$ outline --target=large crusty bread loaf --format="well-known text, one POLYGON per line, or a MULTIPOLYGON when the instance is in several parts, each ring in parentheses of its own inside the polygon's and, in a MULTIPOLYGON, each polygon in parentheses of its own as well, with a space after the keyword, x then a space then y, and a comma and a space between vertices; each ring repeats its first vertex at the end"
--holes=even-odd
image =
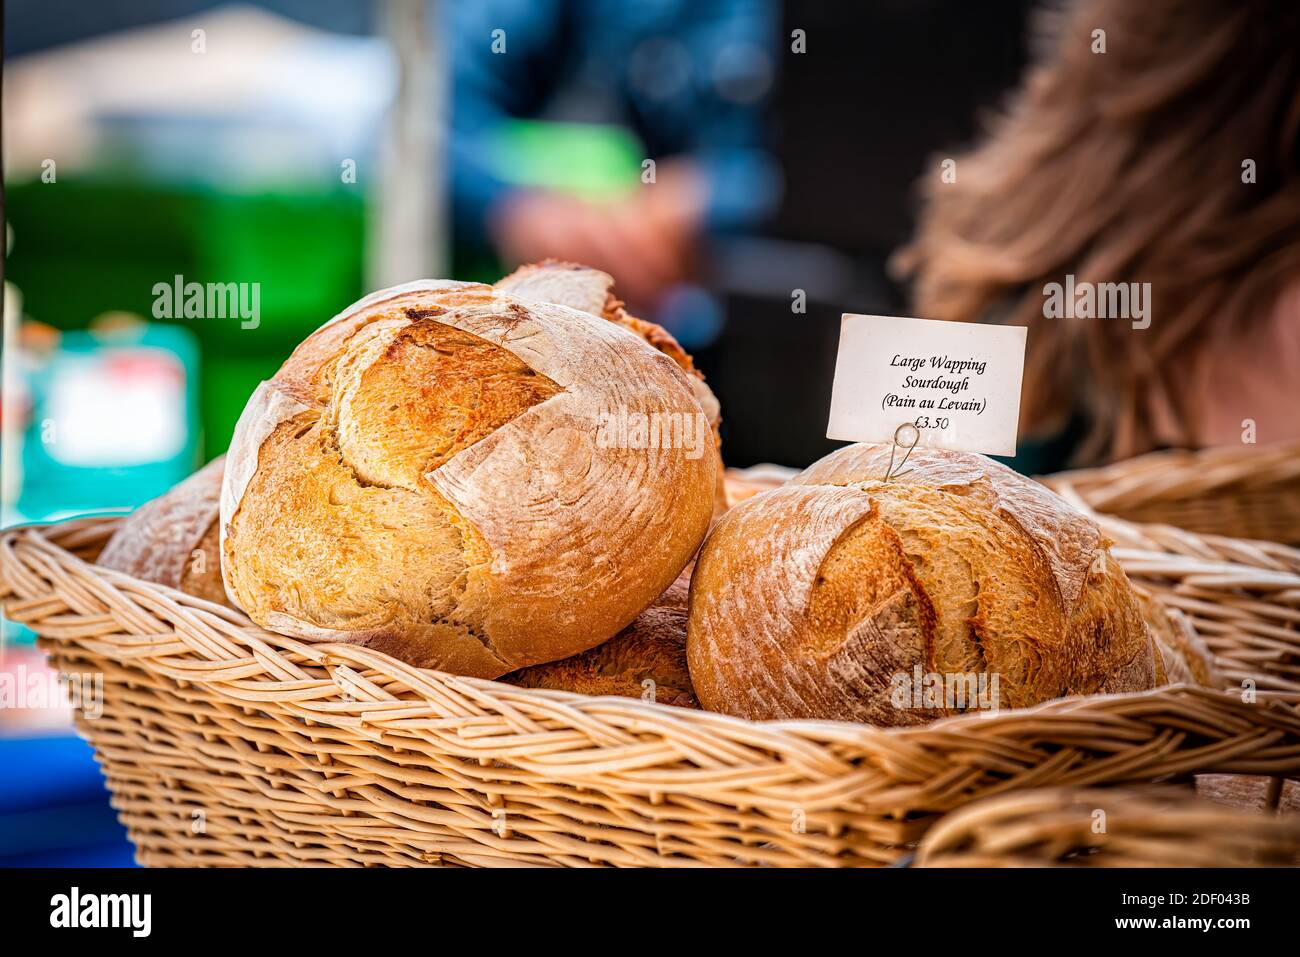
POLYGON ((960 710, 954 698, 912 695, 918 680, 966 690, 965 708, 990 703, 973 697, 982 674, 997 707, 1023 707, 1063 695, 1128 691, 1153 687, 1156 673, 1153 645, 1130 585, 1094 524, 1040 485, 980 455, 915 449, 902 475, 882 483, 890 458, 888 446, 858 445, 842 448, 793 478, 790 484, 740 503, 721 519, 701 550, 691 588, 687 661, 696 692, 703 707, 754 719, 831 718, 887 725, 917 724, 960 710))
POLYGON ((715 491, 715 516, 728 508, 728 496, 721 454, 721 405, 691 357, 666 328, 630 315, 615 294, 613 278, 607 273, 583 265, 555 260, 547 260, 539 263, 522 266, 495 284, 496 289, 523 298, 569 306, 623 326, 672 359, 686 374, 712 428, 717 472, 715 491))
POLYGON ((599 646, 563 660, 533 666, 501 678, 505 682, 524 687, 567 691, 591 695, 611 695, 637 698, 680 707, 699 708, 690 680, 686 658, 687 613, 691 566, 687 566, 671 586, 619 634, 599 646))
POLYGON ((224 460, 222 455, 162 495, 141 506, 123 520, 98 557, 97 564, 124 572, 137 578, 174 588, 191 595, 221 604, 228 604, 220 569, 218 510, 224 460))
POLYGON ((257 623, 308 640, 339 640, 366 644, 417 665, 487 678, 578 653, 615 635, 670 584, 691 557, 708 527, 716 467, 707 450, 619 445, 600 433, 601 416, 618 413, 686 422, 704 416, 686 375, 672 360, 618 325, 567 307, 515 297, 478 284, 424 281, 372 294, 317 330, 250 399, 232 439, 221 502, 222 568, 229 594, 257 623))

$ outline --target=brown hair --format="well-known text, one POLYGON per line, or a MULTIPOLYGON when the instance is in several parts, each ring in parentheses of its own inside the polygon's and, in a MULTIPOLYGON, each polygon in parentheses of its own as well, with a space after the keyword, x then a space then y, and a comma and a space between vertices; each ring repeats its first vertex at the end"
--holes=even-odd
POLYGON ((1041 49, 1005 114, 995 119, 985 142, 956 159, 956 182, 944 183, 937 171, 923 181, 924 206, 917 237, 895 257, 894 267, 912 278, 915 313, 937 319, 977 320, 1006 307, 1008 321, 1030 326, 1021 427, 1032 433, 1058 428, 1074 414, 1082 414, 1089 429, 1081 460, 1131 456, 1170 441, 1192 445, 1197 390, 1179 388, 1179 378, 1213 357, 1218 343, 1248 335, 1264 320, 1287 284, 1300 279, 1300 9, 1293 0, 1229 3, 1216 0, 1084 0, 1069 8, 1044 11, 1037 24, 1041 49), (1079 282, 1149 282, 1151 327, 1139 330, 1123 320, 1044 318, 1045 286, 1069 273, 1079 282), (1160 412, 1184 434, 1160 436, 1150 423, 1160 412), (1243 182, 1246 159, 1255 162, 1256 182, 1243 182), (1105 53, 1093 52, 1097 30, 1105 30, 1105 53))

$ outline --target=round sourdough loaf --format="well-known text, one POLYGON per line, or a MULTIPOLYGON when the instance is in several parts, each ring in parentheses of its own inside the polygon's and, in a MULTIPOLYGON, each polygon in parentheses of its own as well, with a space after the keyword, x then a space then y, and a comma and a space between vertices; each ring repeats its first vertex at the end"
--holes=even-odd
POLYGON ((174 588, 191 595, 221 604, 228 604, 220 569, 218 511, 224 463, 222 455, 162 495, 141 506, 123 520, 98 557, 97 564, 124 572, 137 578, 174 588))
POLYGON ((714 458, 696 449, 625 442, 601 426, 611 415, 681 427, 705 415, 684 373, 672 360, 618 325, 564 306, 522 299, 477 284, 423 281, 375 293, 349 308, 305 340, 271 380, 258 387, 240 418, 230 450, 221 500, 222 566, 228 593, 255 621, 270 629, 311 640, 363 643, 420 666, 487 678, 578 653, 615 635, 672 582, 697 548, 709 525, 715 477, 714 458))
POLYGON ((913 451, 902 474, 882 483, 890 461, 889 446, 855 445, 840 449, 796 476, 787 486, 746 499, 721 518, 700 552, 691 587, 688 640, 689 672, 702 707, 754 719, 828 718, 888 725, 916 724, 972 707, 1023 707, 1063 695, 1132 691, 1156 685, 1155 651, 1132 589, 1093 523, 1042 486, 982 456, 927 449, 913 451), (925 692, 942 686, 938 702, 925 692))

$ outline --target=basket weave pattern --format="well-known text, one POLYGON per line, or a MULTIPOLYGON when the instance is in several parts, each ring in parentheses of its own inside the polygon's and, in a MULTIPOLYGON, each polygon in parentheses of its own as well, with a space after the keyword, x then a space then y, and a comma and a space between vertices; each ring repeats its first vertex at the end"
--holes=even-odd
MULTIPOLYGON (((1194 533, 1166 525, 1139 525, 1095 512, 1090 514, 1114 544, 1112 551, 1131 579, 1157 594, 1165 607, 1185 613, 1215 655, 1220 671, 1235 684, 1250 682, 1271 695, 1293 703, 1300 702, 1300 550, 1267 541, 1251 541, 1194 533)), ((1083 511, 1090 512, 1089 505, 1067 487, 1063 495, 1083 511)))
POLYGON ((1047 788, 1022 791, 981 801, 952 813, 928 832, 917 853, 916 864, 927 867, 1087 866, 1096 867, 1217 867, 1284 866, 1300 864, 1300 816, 1267 815, 1225 808, 1209 802, 1157 790, 1047 788))
POLYGON ((1259 446, 1220 447, 1196 451, 1162 451, 1101 468, 1061 473, 1044 481, 1063 495, 1069 490, 1096 510, 1144 524, 1166 524, 1206 534, 1300 544, 1300 443, 1293 442, 1259 446))
POLYGON ((145 865, 806 865, 853 866, 895 862, 947 811, 1021 787, 1106 785, 1217 772, 1300 777, 1300 714, 1290 705, 1300 653, 1300 553, 1192 537, 1180 554, 1129 528, 1128 555, 1145 570, 1137 576, 1167 599, 1192 589, 1184 605, 1199 627, 1209 624, 1223 663, 1258 680, 1259 701, 1183 686, 1129 695, 1061 700, 1024 711, 968 715, 913 729, 885 730, 832 722, 758 723, 627 699, 585 697, 419 670, 375 651, 342 644, 309 644, 261 630, 235 612, 89 564, 115 526, 115 519, 91 519, 54 526, 13 529, 0 538, 0 594, 9 618, 33 628, 61 672, 104 674, 104 714, 78 725, 95 746, 121 817, 145 865))

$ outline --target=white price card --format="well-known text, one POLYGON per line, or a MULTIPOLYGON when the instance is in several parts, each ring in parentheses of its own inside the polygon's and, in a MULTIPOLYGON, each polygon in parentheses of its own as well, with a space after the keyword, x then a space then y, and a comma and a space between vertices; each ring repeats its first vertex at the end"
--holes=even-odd
POLYGON ((901 425, 914 424, 919 438, 916 445, 1007 456, 1015 454, 1026 336, 1024 327, 892 317, 844 314, 842 321, 827 437, 836 440, 890 443, 901 425))

